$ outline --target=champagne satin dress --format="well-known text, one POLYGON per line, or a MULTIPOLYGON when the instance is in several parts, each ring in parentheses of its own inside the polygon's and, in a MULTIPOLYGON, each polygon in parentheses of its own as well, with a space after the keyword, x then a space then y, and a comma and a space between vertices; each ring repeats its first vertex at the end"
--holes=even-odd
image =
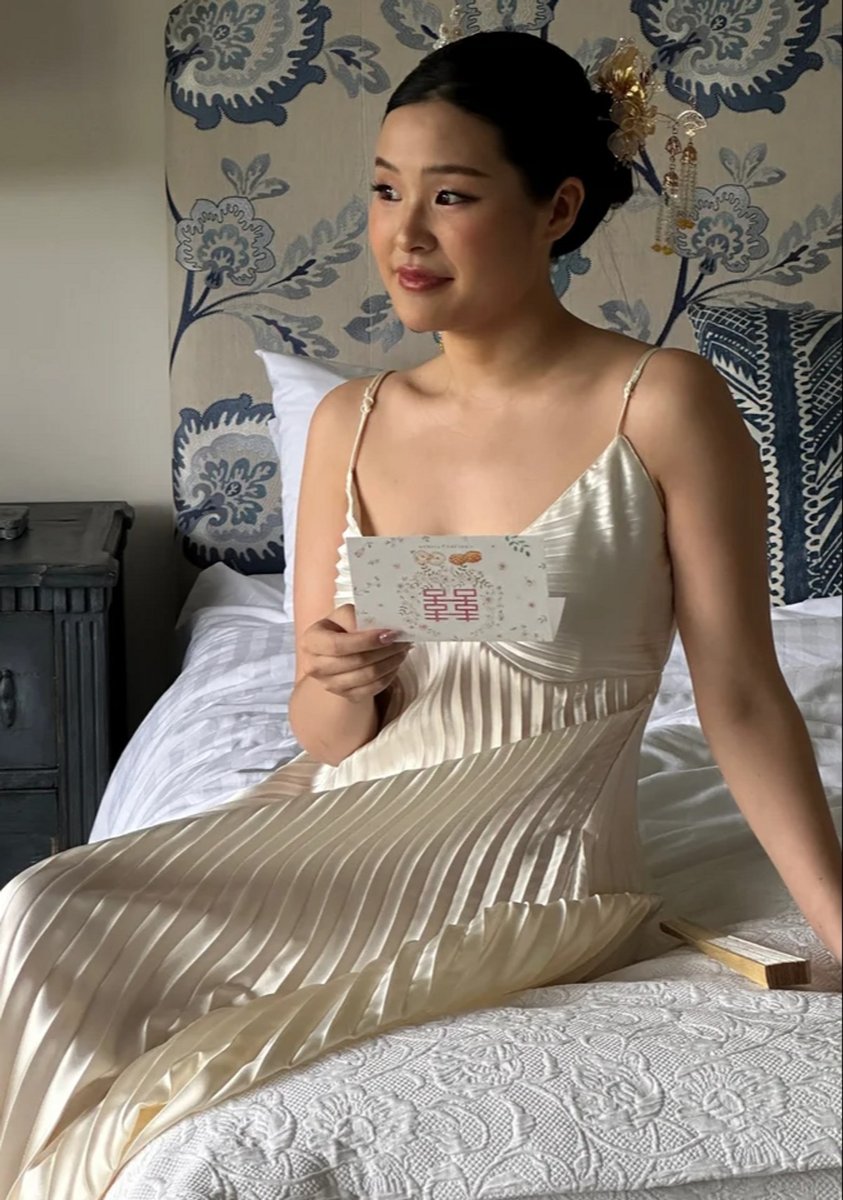
MULTIPOLYGON (((630 961, 659 901, 649 889, 638 841, 635 809, 640 741, 674 637, 673 589, 663 507, 653 482, 621 429, 626 409, 651 346, 627 382, 615 437, 592 465, 522 532, 545 535, 550 591, 567 599, 553 643, 433 643, 416 645, 403 664, 380 735, 333 768, 302 754, 259 784, 210 812, 71 850, 30 868, 0 891, 0 1196, 22 1200, 85 1200, 103 1196, 124 1163, 163 1128, 341 1045, 398 1026, 497 1003, 525 988, 590 977, 630 961)), ((353 472, 361 439, 384 372, 368 386, 347 481, 349 534, 359 531, 353 472)), ((352 600, 344 545, 338 563, 336 602, 352 600)))

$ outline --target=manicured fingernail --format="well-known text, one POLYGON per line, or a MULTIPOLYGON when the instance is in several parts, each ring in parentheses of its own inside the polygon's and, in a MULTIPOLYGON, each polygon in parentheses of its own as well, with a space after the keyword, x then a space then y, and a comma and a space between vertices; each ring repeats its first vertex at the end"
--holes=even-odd
POLYGON ((387 631, 380 634, 378 640, 385 645, 395 641, 399 635, 394 631, 387 631))

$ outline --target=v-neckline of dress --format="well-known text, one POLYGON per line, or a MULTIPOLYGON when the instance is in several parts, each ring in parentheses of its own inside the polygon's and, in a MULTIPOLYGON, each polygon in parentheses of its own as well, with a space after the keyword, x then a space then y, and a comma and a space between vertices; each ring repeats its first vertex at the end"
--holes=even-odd
MULTIPOLYGON (((639 470, 645 477, 655 496, 660 508, 664 513, 664 506, 652 478, 629 440, 623 432, 618 432, 594 460, 532 521, 517 533, 497 536, 527 536, 538 526, 548 519, 554 510, 577 488, 586 481, 591 474, 602 466, 604 462, 621 442, 625 444, 639 470)), ((396 536, 388 535, 362 534, 359 521, 360 506, 354 467, 349 472, 349 487, 352 503, 347 514, 347 522, 354 530, 358 536, 372 537, 377 536, 396 536)), ((412 536, 425 536, 418 534, 412 536)))

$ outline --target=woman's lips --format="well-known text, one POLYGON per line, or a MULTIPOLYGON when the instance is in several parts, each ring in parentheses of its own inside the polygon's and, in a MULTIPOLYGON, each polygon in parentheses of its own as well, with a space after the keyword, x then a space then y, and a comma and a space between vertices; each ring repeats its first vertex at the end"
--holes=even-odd
POLYGON ((407 290, 416 292, 432 290, 441 287, 451 281, 450 277, 440 276, 427 272, 409 268, 400 268, 397 272, 399 283, 407 290))

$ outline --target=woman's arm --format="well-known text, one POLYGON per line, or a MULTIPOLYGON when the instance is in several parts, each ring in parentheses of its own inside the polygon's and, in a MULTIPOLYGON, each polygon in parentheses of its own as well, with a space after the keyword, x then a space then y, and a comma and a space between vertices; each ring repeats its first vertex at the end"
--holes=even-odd
POLYGON ((316 680, 305 676, 297 680, 289 704, 290 723, 299 744, 318 762, 336 766, 352 753, 373 739, 379 731, 379 716, 375 699, 355 703, 326 691, 316 680))
POLYGON ((302 637, 313 624, 334 615, 340 618, 336 629, 353 628, 353 621, 333 612, 337 558, 346 523, 345 479, 354 439, 365 381, 354 379, 333 389, 316 408, 309 429, 297 515, 295 589, 296 683, 289 705, 290 724, 299 744, 318 761, 335 765, 376 736, 379 729, 379 712, 375 696, 352 701, 327 690, 319 681, 306 674, 307 656, 302 649, 302 637))
POLYGON ((701 723, 726 781, 747 820, 801 910, 824 944, 841 960, 841 864, 840 849, 804 719, 786 686, 757 699, 752 709, 734 713, 711 711, 701 723))
POLYGON ((765 482, 758 451, 722 377, 704 358, 681 350, 669 350, 653 357, 652 366, 662 360, 653 381, 659 424, 657 436, 648 418, 647 440, 652 446, 651 463, 665 496, 669 545, 673 568, 677 624, 687 657, 701 726, 732 795, 808 922, 839 961, 841 955, 841 851, 805 722, 780 670, 773 640, 767 575, 765 482))

